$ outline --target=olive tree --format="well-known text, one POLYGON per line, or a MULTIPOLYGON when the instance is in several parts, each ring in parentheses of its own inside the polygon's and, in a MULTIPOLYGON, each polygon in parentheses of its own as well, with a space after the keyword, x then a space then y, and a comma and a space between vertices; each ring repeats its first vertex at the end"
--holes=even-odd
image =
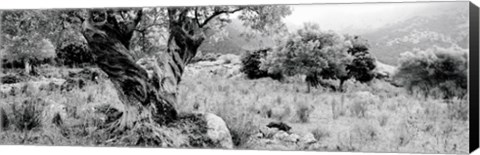
POLYGON ((457 47, 447 48, 434 47, 426 50, 417 50, 410 52, 401 53, 400 64, 398 70, 394 77, 400 80, 410 93, 420 93, 426 97, 432 95, 446 99, 454 97, 463 97, 467 94, 468 84, 467 80, 468 78, 468 51, 457 47))
POLYGON ((368 52, 368 45, 358 37, 354 37, 346 35, 340 35, 332 31, 321 31, 317 24, 306 23, 303 28, 294 33, 289 35, 286 42, 280 44, 276 50, 262 63, 261 68, 270 72, 281 72, 288 76, 299 75, 306 75, 305 80, 307 83, 307 92, 310 92, 311 87, 316 87, 323 84, 322 79, 328 79, 339 80, 338 90, 343 91, 343 83, 350 78, 354 78, 362 82, 370 81, 374 77, 372 72, 375 67, 373 58, 368 52))
MULTIPOLYGON (((181 80, 185 65, 189 63, 196 54, 199 47, 207 37, 206 33, 216 28, 221 29, 221 25, 229 21, 229 14, 239 13, 239 17, 245 25, 260 31, 277 30, 271 27, 282 27, 281 18, 291 13, 288 6, 207 6, 205 7, 171 7, 163 9, 165 16, 162 21, 168 32, 166 52, 158 51, 152 58, 137 62, 131 54, 131 41, 144 15, 143 9, 101 9, 89 10, 86 18, 82 18, 83 24, 83 34, 95 59, 96 65, 107 74, 118 91, 119 96, 124 105, 138 109, 147 109, 151 112, 154 121, 163 124, 177 119, 177 112, 174 106, 176 102, 177 86, 181 80)), ((127 109, 122 117, 127 119, 129 111, 127 109)))
POLYGON ((14 61, 21 62, 24 66, 26 74, 30 74, 36 63, 43 60, 55 57, 55 48, 52 42, 48 37, 52 35, 52 27, 48 16, 39 10, 12 10, 2 12, 1 29, 3 42, 2 46, 5 50, 5 59, 10 62, 14 61))

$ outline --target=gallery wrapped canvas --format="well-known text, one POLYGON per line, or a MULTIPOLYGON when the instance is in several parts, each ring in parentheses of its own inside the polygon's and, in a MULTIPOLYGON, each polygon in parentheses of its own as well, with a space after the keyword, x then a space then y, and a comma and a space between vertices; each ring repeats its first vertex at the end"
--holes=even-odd
POLYGON ((478 92, 479 12, 475 5, 467 1, 448 2, 313 4, 228 5, 112 8, 43 9, 0 9, 0 82, 0 145, 79 146, 104 146, 127 147, 272 150, 338 152, 433 153, 466 154, 478 148, 478 92))

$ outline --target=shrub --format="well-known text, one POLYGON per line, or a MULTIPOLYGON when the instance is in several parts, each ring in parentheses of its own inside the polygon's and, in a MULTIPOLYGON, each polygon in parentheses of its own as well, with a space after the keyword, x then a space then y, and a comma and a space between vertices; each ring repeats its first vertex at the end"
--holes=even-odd
POLYGON ((265 59, 268 53, 268 52, 272 50, 271 48, 266 48, 268 49, 262 49, 254 51, 247 51, 241 58, 242 67, 241 67, 240 71, 246 74, 249 79, 255 79, 267 77, 271 77, 273 79, 280 80, 284 79, 282 74, 278 72, 274 73, 270 73, 266 70, 264 70, 260 69, 260 66, 262 59, 265 59))
POLYGON ((305 103, 299 103, 301 104, 297 104, 296 111, 296 115, 299 121, 303 123, 305 123, 309 122, 311 113, 314 109, 313 105, 309 105, 305 103))
POLYGON ((417 50, 413 52, 406 52, 401 54, 400 66, 396 75, 395 78, 399 79, 409 92, 413 94, 416 91, 426 97, 432 96, 432 94, 437 94, 436 96, 441 98, 448 99, 456 96, 461 98, 466 95, 468 85, 467 81, 468 75, 468 54, 467 50, 453 47, 451 48, 442 48, 437 47, 429 49, 423 51, 417 50), (437 95, 439 91, 442 95, 441 96, 437 95))
POLYGON ((37 128, 41 126, 41 116, 43 108, 42 108, 40 104, 37 103, 37 100, 26 100, 22 103, 18 107, 17 104, 12 104, 11 107, 13 116, 12 120, 12 124, 16 127, 16 129, 23 131, 28 130, 26 131, 31 130, 37 128))
POLYGON ((331 135, 329 131, 322 128, 317 128, 311 131, 311 132, 316 140, 319 141, 324 140, 326 138, 330 137, 330 135, 331 135))
POLYGON ((366 102, 362 101, 354 101, 352 105, 350 107, 350 111, 352 115, 359 117, 365 117, 366 115, 367 108, 366 107, 366 102))
POLYGON ((350 78, 355 78, 362 82, 367 82, 373 79, 373 69, 376 67, 374 59, 369 53, 366 41, 360 39, 357 36, 353 37, 346 35, 340 35, 332 31, 325 32, 320 30, 319 26, 315 24, 305 24, 303 29, 298 30, 296 33, 291 34, 285 43, 281 45, 270 54, 265 59, 261 65, 261 69, 271 72, 279 72, 287 76, 302 75, 306 75, 305 80, 307 87, 307 92, 310 92, 311 86, 316 87, 321 84, 321 79, 326 79, 339 80, 339 85, 337 90, 343 91, 343 83, 350 78))
POLYGON ((344 116, 346 112, 346 110, 344 106, 345 97, 343 94, 340 99, 340 101, 336 101, 338 100, 334 98, 332 98, 330 103, 332 107, 332 115, 333 119, 337 119, 340 116, 344 116))
POLYGON ((35 74, 35 66, 41 63, 47 62, 52 59, 56 57, 54 49, 52 42, 47 39, 42 38, 36 35, 34 35, 31 39, 26 36, 16 36, 12 38, 7 46, 6 50, 6 54, 4 58, 7 63, 19 63, 23 65, 26 74, 35 74))
POLYGON ((2 108, 0 108, 0 131, 2 131, 8 128, 8 127, 10 123, 7 115, 5 110, 2 108))
POLYGON ((89 52, 87 47, 85 44, 77 43, 76 44, 72 43, 65 46, 61 48, 56 51, 57 55, 57 60, 62 64, 71 67, 77 67, 86 64, 92 64, 93 62, 93 57, 91 53, 89 52))
POLYGON ((448 110, 447 112, 448 118, 453 119, 464 121, 468 121, 469 119, 469 104, 467 99, 463 99, 461 100, 456 98, 448 102, 447 109, 448 110))
POLYGON ((1 80, 0 78, 2 84, 9 84, 21 82, 22 80, 19 76, 15 75, 6 75, 2 77, 1 76, 1 80))
POLYGON ((363 122, 356 123, 351 130, 351 132, 354 136, 355 135, 356 140, 361 143, 363 142, 367 142, 376 140, 380 136, 377 127, 371 124, 370 122, 362 121, 363 122))

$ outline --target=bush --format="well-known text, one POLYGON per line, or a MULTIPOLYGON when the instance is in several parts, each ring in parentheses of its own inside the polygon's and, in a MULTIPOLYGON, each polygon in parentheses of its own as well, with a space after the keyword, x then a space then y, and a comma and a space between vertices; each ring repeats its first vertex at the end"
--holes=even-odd
POLYGON ((311 131, 311 132, 316 140, 319 141, 324 140, 326 138, 330 137, 330 133, 329 131, 322 128, 317 128, 311 131))
POLYGON ((5 110, 2 108, 0 108, 0 131, 2 131, 8 128, 8 127, 10 123, 7 115, 5 110))
POLYGON ((92 64, 93 62, 93 57, 91 53, 88 50, 87 46, 84 44, 72 44, 74 43, 66 45, 62 48, 61 48, 56 51, 57 55, 57 61, 58 61, 62 64, 71 67, 79 67, 77 66, 92 64))
POLYGON ((268 72, 279 72, 287 76, 302 75, 306 76, 305 81, 307 84, 307 92, 310 92, 311 86, 316 87, 321 84, 321 79, 326 79, 339 80, 339 85, 337 90, 343 91, 343 83, 350 78, 354 78, 362 82, 367 82, 373 79, 374 75, 372 70, 376 67, 374 59, 368 52, 368 45, 365 40, 360 39, 357 36, 353 37, 346 35, 340 35, 334 32, 330 31, 325 32, 320 30, 319 26, 315 24, 305 24, 303 29, 298 30, 296 33, 291 34, 285 43, 279 46, 269 55, 265 59, 261 65, 261 69, 268 70, 268 72))
POLYGON ((314 109, 315 108, 311 105, 310 105, 303 103, 299 103, 301 104, 297 104, 296 113, 296 115, 299 121, 303 123, 305 123, 309 122, 310 118, 310 115, 314 109))
POLYGON ((410 93, 418 92, 419 93, 426 97, 437 97, 447 99, 449 99, 456 96, 461 98, 467 94, 468 85, 467 81, 468 75, 468 54, 467 50, 453 47, 448 49, 436 47, 423 51, 417 50, 413 52, 406 52, 401 55, 400 66, 395 77, 400 80, 410 93))
POLYGON ((43 108, 42 108, 40 104, 37 103, 37 100, 26 100, 19 106, 16 105, 18 104, 12 104, 11 107, 13 116, 12 120, 12 124, 14 125, 16 129, 23 131, 28 131, 37 128, 41 126, 41 116, 43 108))
POLYGON ((279 80, 283 79, 283 75, 280 73, 270 73, 266 70, 264 70, 260 69, 260 65, 262 61, 262 59, 265 59, 268 53, 268 52, 272 50, 271 48, 266 48, 268 49, 262 49, 254 51, 247 51, 241 58, 242 67, 240 71, 246 74, 249 79, 255 79, 267 77, 271 77, 273 79, 279 80))
POLYGON ((16 75, 6 75, 2 77, 1 76, 1 80, 0 78, 2 84, 8 84, 17 83, 22 81, 22 79, 16 75))

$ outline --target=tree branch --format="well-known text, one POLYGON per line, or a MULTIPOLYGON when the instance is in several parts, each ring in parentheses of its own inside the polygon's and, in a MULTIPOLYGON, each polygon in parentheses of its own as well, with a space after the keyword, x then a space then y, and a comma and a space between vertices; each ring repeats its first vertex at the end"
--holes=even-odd
POLYGON ((198 17, 199 15, 198 11, 198 7, 196 7, 195 10, 195 18, 196 24, 200 26, 201 25, 198 17))
POLYGON ((210 16, 206 18, 206 20, 198 27, 202 28, 206 25, 213 19, 218 16, 222 14, 231 14, 245 9, 244 7, 240 7, 238 8, 230 11, 228 10, 220 10, 222 11, 217 10, 210 16))

